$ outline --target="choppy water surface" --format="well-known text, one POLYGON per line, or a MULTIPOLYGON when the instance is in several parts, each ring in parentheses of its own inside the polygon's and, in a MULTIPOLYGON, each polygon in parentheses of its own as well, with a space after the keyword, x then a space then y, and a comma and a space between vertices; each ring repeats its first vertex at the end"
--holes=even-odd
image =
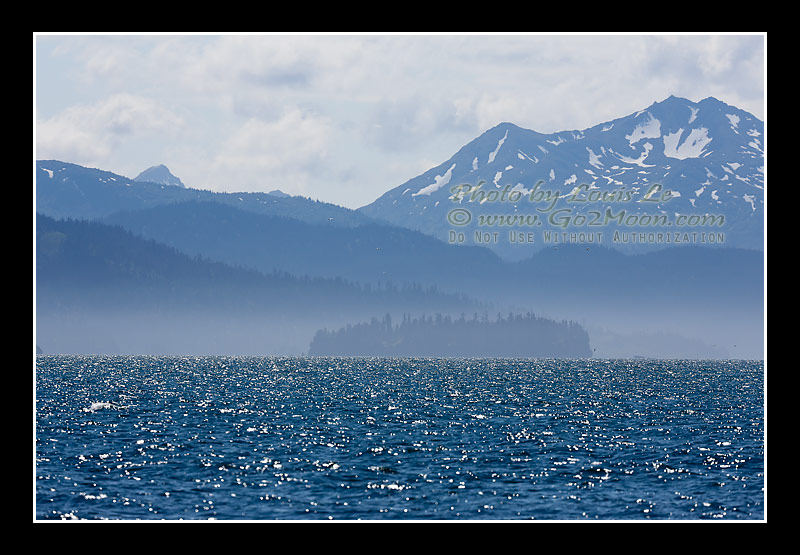
POLYGON ((728 361, 409 359, 38 356, 36 366, 36 519, 372 519, 411 520, 472 519, 764 519, 764 370, 762 362, 728 361))

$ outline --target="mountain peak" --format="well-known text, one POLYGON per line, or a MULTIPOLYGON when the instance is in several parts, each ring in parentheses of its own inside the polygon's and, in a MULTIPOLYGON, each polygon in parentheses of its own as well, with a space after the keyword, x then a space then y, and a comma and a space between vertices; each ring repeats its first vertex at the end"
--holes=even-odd
POLYGON ((655 104, 663 104, 680 103, 685 104, 687 103, 694 104, 694 102, 686 98, 680 97, 672 94, 660 102, 656 102, 655 104))
POLYGON ((501 129, 519 129, 519 126, 515 125, 514 123, 508 122, 500 122, 499 124, 495 126, 496 128, 501 129))
POLYGON ((741 109, 735 106, 728 104, 723 101, 716 98, 712 96, 710 96, 701 100, 698 104, 699 106, 710 107, 715 107, 719 109, 742 111, 741 109))
POLYGON ((134 180, 134 181, 155 183, 164 185, 177 186, 183 188, 187 188, 178 177, 174 176, 166 166, 162 164, 152 166, 140 173, 134 180))

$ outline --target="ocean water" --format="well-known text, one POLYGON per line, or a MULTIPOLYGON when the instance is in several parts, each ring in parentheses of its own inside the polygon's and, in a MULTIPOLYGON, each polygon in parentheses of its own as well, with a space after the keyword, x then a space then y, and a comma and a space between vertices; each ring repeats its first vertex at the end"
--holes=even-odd
POLYGON ((35 427, 35 519, 296 520, 628 520, 765 519, 764 430, 764 366, 762 361, 685 361, 627 360, 297 358, 110 356, 40 356, 36 356, 35 427))

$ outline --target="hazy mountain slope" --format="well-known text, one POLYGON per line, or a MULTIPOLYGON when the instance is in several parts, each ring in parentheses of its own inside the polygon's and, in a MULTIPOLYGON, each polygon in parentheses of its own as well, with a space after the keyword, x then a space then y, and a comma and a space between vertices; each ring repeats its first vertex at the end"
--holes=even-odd
POLYGON ((36 308, 37 342, 48 352, 140 353, 145 354, 298 354, 306 349, 317 329, 390 313, 418 313, 435 309, 454 314, 477 306, 463 298, 417 288, 364 287, 341 280, 305 279, 282 274, 267 275, 190 256, 155 242, 143 240, 122 229, 87 221, 60 221, 38 215, 36 253, 36 308))
POLYGON ((106 223, 119 225, 140 236, 158 241, 190 254, 266 272, 281 271, 301 276, 338 277, 362 283, 392 282, 396 284, 411 283, 436 286, 449 291, 463 291, 484 285, 503 263, 491 250, 478 247, 465 248, 446 244, 422 233, 387 224, 367 224, 355 227, 337 226, 331 223, 309 223, 289 218, 249 212, 218 203, 193 201, 185 203, 176 203, 143 210, 113 214, 103 219, 106 223))
POLYGON ((610 248, 569 245, 544 249, 517 263, 503 261, 486 248, 447 245, 427 235, 394 226, 373 225, 343 228, 245 212, 215 203, 189 202, 112 215, 102 221, 119 225, 142 237, 155 240, 189 254, 265 272, 279 271, 301 276, 338 277, 361 283, 417 283, 504 304, 516 304, 533 309, 543 301, 552 306, 580 301, 585 305, 642 303, 652 307, 664 302, 689 306, 693 303, 753 304, 760 301, 763 272, 763 254, 758 251, 725 248, 710 250, 694 246, 674 247, 632 256, 610 248))
MULTIPOLYGON (((730 344, 749 344, 756 353, 762 343, 763 285, 763 252, 728 248, 711 249, 692 246, 674 247, 641 254, 626 254, 610 248, 569 245, 545 248, 526 260, 515 263, 501 260, 486 249, 448 246, 428 236, 391 226, 329 227, 243 212, 213 203, 187 203, 116 215, 108 219, 142 236, 164 242, 187 253, 250 268, 285 271, 302 276, 341 276, 360 283, 414 283, 450 292, 459 292, 485 303, 488 311, 531 311, 557 319, 568 318, 588 324, 600 323, 618 332, 686 333, 695 338, 708 338, 708 348, 722 337, 736 338, 730 344)), ((679 347, 663 344, 659 353, 678 352, 679 347)))

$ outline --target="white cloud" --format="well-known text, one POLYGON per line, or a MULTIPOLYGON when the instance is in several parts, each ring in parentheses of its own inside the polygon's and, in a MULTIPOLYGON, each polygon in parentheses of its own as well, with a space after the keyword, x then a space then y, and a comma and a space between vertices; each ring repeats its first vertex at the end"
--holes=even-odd
POLYGON ((231 191, 268 191, 276 188, 292 194, 307 194, 309 184, 325 179, 325 166, 333 133, 333 128, 329 118, 295 109, 286 113, 279 120, 265 121, 253 118, 246 120, 225 139, 218 152, 210 162, 210 188, 231 191))
POLYGON ((183 125, 183 119, 152 99, 125 93, 119 93, 92 104, 72 106, 49 118, 37 121, 36 132, 37 158, 56 158, 78 163, 99 162, 110 155, 125 142, 148 136, 176 135, 183 125))

